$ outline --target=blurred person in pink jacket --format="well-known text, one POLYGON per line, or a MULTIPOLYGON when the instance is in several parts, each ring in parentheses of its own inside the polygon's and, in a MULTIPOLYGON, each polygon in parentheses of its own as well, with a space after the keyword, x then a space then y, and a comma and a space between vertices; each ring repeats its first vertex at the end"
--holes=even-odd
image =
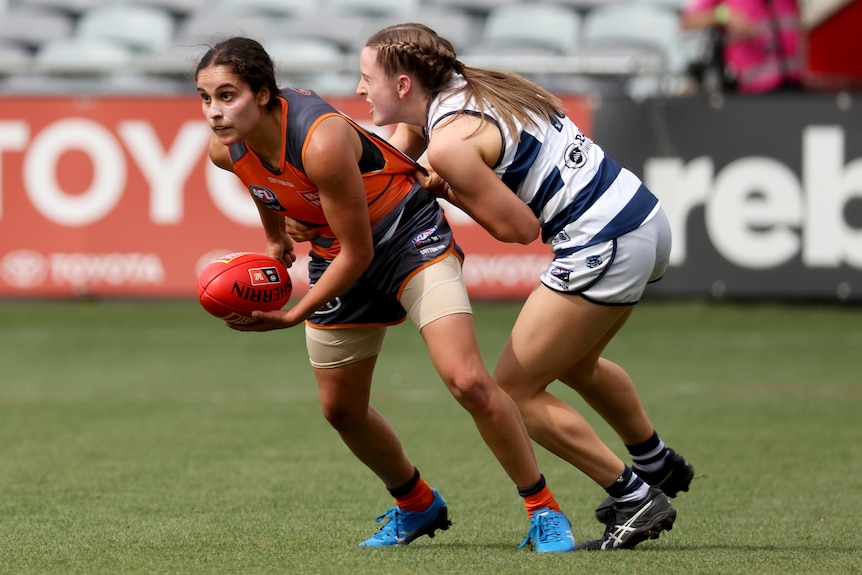
POLYGON ((753 94, 800 89, 802 85, 803 71, 800 14, 797 0, 688 0, 683 6, 681 24, 684 30, 713 28, 722 38, 721 53, 726 77, 735 91, 742 94, 753 94))

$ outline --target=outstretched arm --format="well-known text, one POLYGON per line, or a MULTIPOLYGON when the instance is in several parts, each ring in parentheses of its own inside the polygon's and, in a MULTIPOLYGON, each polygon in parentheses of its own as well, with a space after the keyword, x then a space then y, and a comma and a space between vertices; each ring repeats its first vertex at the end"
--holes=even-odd
POLYGON ((499 158, 502 145, 502 138, 497 127, 488 122, 473 116, 463 115, 435 130, 428 149, 428 160, 432 168, 448 185, 445 198, 464 211, 498 240, 509 243, 529 244, 538 237, 540 229, 538 220, 529 207, 508 188, 491 168, 499 158))

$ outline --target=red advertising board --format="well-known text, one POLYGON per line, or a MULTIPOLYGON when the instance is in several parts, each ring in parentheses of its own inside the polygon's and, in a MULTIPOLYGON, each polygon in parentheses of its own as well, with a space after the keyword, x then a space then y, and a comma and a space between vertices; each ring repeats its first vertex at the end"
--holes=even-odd
MULTIPOLYGON (((87 296, 100 297, 182 297, 194 295, 197 272, 214 257, 233 251, 262 251, 264 243, 256 209, 248 195, 235 177, 212 166, 205 155, 210 132, 194 96, 148 97, 63 97, 5 98, 0 109, 0 298, 22 298, 87 296)), ((536 285, 538 271, 549 261, 549 248, 538 242, 526 247, 499 243, 458 211, 446 209, 457 239, 467 254, 464 273, 472 296, 481 299, 521 299, 536 285)), ((591 115, 586 102, 573 98, 564 100, 568 111, 585 132, 591 133, 591 115)), ((368 123, 368 109, 359 97, 329 100, 358 121, 368 123)), ((304 256, 291 270, 298 295, 308 288, 304 256)))

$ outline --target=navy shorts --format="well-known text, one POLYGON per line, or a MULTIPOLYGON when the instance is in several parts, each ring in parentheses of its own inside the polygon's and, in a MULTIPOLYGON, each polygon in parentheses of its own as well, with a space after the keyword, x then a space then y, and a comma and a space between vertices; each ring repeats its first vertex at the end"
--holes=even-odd
MULTIPOLYGON (((343 293, 317 310, 307 321, 315 326, 328 327, 351 327, 398 324, 405 320, 406 312, 398 299, 401 289, 414 272, 447 255, 454 250, 463 258, 463 253, 454 240, 453 233, 436 199, 426 190, 417 185, 373 234, 375 253, 370 265, 361 277, 343 293)), ((308 268, 311 289, 332 261, 312 253, 308 268)))

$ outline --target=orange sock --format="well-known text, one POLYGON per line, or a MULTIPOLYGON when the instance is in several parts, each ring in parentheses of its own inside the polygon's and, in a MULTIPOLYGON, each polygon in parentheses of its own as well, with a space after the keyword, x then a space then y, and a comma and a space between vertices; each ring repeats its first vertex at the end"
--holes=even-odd
POLYGON ((560 507, 549 488, 546 486, 537 493, 525 497, 524 499, 526 508, 531 519, 535 511, 544 507, 560 512, 561 511, 560 507))
POLYGON ((434 499, 434 495, 432 490, 428 484, 420 477, 415 486, 405 495, 395 499, 397 506, 404 511, 415 512, 425 511, 432 503, 434 499))

